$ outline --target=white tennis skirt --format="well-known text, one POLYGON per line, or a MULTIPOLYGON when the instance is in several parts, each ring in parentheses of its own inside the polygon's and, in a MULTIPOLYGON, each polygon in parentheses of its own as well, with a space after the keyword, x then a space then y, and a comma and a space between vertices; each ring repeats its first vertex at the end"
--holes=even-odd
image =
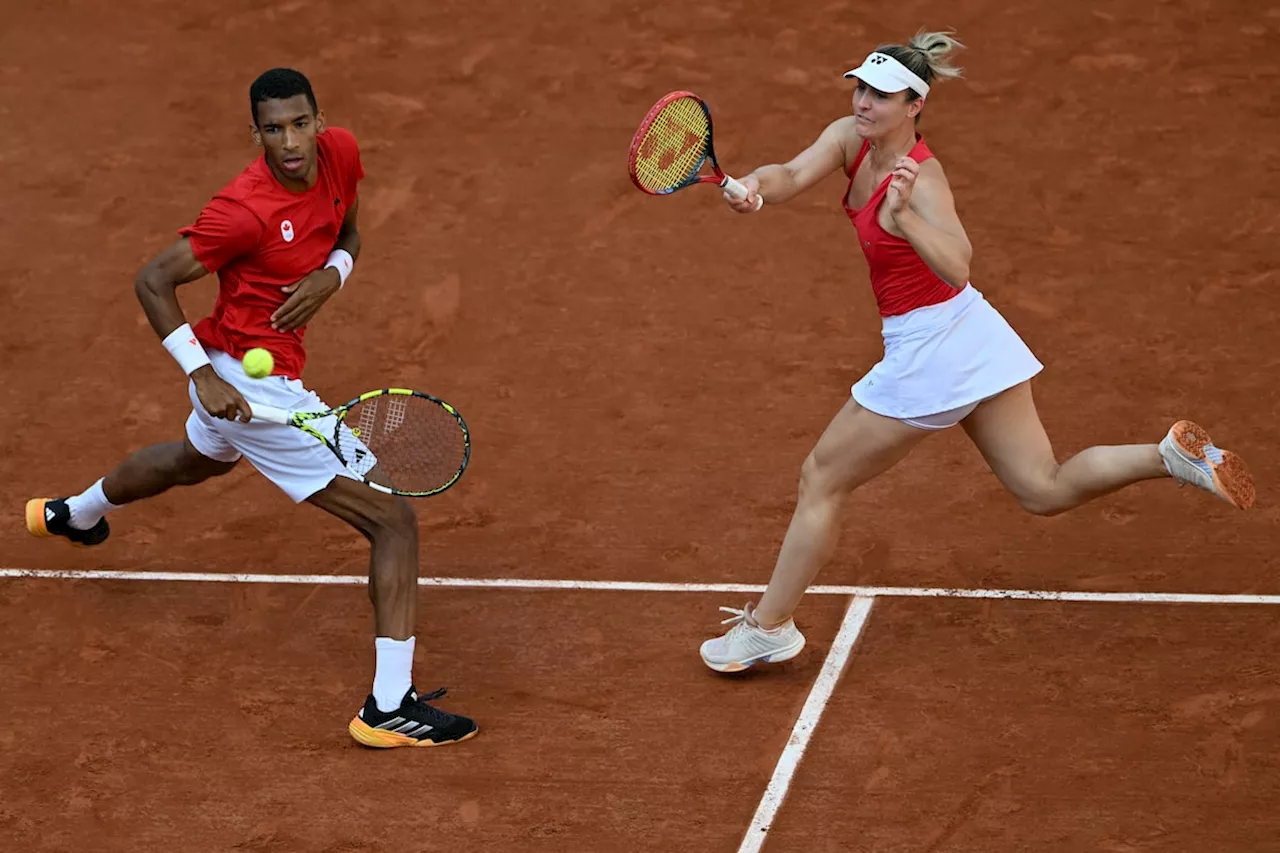
POLYGON ((898 419, 919 418, 972 405, 994 396, 1037 375, 1044 367, 1000 313, 969 283, 961 292, 944 303, 919 308, 902 315, 882 318, 884 357, 850 389, 853 397, 862 407, 881 415, 898 419))

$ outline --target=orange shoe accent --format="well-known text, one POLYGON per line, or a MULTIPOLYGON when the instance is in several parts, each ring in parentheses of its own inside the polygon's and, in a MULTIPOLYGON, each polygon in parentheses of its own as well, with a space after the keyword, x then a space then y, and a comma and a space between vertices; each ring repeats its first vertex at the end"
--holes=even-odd
POLYGON ((1221 455, 1221 462, 1215 462, 1206 452, 1205 448, 1213 444, 1206 430, 1193 422, 1184 420, 1176 423, 1172 428, 1174 440, 1184 452, 1209 464, 1213 481, 1219 493, 1237 508, 1248 509, 1254 505, 1256 498, 1256 486, 1244 461, 1234 453, 1214 447, 1221 455))
POLYGON ((25 507, 25 516, 26 528, 32 535, 43 538, 51 536, 46 526, 44 511, 46 505, 50 498, 29 499, 25 507))
POLYGON ((461 742, 469 739, 478 733, 478 728, 455 740, 437 742, 427 739, 419 740, 394 732, 371 727, 358 717, 353 718, 348 728, 349 733, 353 739, 365 746, 376 748, 415 747, 426 747, 443 746, 461 742))

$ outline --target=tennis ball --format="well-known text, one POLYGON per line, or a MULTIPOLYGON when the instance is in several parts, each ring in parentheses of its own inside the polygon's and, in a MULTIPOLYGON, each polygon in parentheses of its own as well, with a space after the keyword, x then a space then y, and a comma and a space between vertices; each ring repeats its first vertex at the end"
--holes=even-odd
POLYGON ((262 378, 271 374, 274 366, 273 358, 270 352, 262 348, 253 348, 246 352, 242 360, 243 369, 247 376, 254 378, 262 378))

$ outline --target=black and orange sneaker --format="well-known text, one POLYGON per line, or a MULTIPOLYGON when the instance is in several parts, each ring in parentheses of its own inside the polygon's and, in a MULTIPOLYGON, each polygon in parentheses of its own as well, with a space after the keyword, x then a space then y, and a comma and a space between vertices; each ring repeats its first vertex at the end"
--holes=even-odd
POLYGON ((373 696, 368 697, 364 706, 349 725, 348 730, 353 739, 366 746, 378 748, 408 747, 430 747, 461 742, 477 735, 478 728, 474 721, 466 717, 445 712, 427 703, 443 696, 448 692, 442 688, 424 696, 419 696, 411 685, 397 710, 389 712, 380 711, 373 696))
POLYGON ((70 510, 65 499, 40 498, 27 501, 25 512, 26 526, 30 534, 40 537, 63 536, 75 545, 85 547, 99 545, 109 537, 110 529, 105 517, 101 518, 92 528, 81 530, 70 526, 70 510))

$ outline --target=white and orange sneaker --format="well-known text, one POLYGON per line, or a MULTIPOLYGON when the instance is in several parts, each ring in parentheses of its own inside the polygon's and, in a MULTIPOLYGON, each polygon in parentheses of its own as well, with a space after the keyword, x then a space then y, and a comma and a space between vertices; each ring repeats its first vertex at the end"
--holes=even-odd
POLYGON ((775 663, 794 658, 804 647, 805 639, 791 619, 777 628, 769 630, 760 627, 754 618, 751 603, 740 610, 723 606, 718 609, 732 615, 720 623, 733 625, 724 635, 704 642, 700 650, 701 657, 708 667, 718 672, 738 672, 759 663, 775 663))
POLYGON ((1247 509, 1253 506, 1256 494, 1254 482, 1244 462, 1235 453, 1217 448, 1205 430, 1191 421, 1181 420, 1174 424, 1159 445, 1159 452, 1170 475, 1183 484, 1189 484, 1213 493, 1221 499, 1240 509, 1247 509))

